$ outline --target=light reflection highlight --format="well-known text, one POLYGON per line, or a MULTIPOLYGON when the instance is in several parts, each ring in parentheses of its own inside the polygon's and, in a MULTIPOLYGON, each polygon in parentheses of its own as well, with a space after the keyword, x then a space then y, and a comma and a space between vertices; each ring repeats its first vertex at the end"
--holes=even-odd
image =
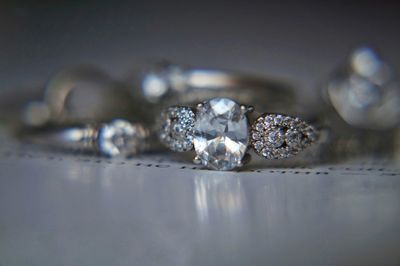
POLYGON ((211 220, 213 215, 231 218, 238 216, 242 213, 245 203, 245 196, 241 184, 240 179, 235 177, 229 177, 229 179, 225 176, 216 177, 204 176, 195 176, 194 182, 196 211, 200 222, 203 223, 207 223, 211 220))

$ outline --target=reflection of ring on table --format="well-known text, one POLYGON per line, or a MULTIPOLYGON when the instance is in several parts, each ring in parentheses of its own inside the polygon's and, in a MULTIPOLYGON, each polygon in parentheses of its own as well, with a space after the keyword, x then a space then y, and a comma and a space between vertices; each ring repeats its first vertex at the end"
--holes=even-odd
POLYGON ((176 151, 186 151, 195 149, 196 155, 193 161, 197 164, 201 164, 209 168, 219 170, 230 170, 242 166, 248 162, 250 157, 247 151, 251 148, 259 155, 267 159, 282 159, 294 156, 318 141, 320 132, 314 127, 299 118, 280 114, 263 114, 250 121, 254 108, 239 104, 229 98, 214 98, 197 105, 196 109, 183 106, 173 106, 162 112, 159 124, 159 137, 161 142, 170 149, 176 151))
POLYGON ((105 156, 111 157, 120 155, 125 156, 134 155, 147 149, 149 132, 142 124, 136 123, 131 123, 125 120, 117 119, 107 123, 100 123, 86 124, 78 126, 71 126, 36 128, 29 132, 25 132, 24 136, 28 141, 50 147, 71 150, 95 152, 105 156))

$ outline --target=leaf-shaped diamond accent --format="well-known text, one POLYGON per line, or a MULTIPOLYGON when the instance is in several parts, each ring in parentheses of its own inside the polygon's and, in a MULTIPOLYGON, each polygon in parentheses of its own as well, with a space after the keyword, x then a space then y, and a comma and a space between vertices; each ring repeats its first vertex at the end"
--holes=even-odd
POLYGON ((296 117, 293 117, 280 114, 264 114, 259 117, 256 120, 253 124, 251 130, 251 145, 257 154, 268 159, 278 159, 287 158, 297 154, 317 141, 318 137, 318 131, 306 122, 296 117))

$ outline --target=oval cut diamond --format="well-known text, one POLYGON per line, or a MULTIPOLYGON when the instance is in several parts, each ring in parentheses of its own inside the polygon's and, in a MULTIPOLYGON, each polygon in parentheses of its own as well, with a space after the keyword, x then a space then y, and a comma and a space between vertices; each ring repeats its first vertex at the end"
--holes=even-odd
POLYGON ((215 98, 204 103, 197 108, 196 119, 194 130, 194 146, 197 154, 197 158, 201 160, 202 164, 210 168, 218 170, 230 170, 241 165, 243 156, 245 155, 249 140, 249 135, 248 120, 244 112, 236 102, 226 98, 215 98))

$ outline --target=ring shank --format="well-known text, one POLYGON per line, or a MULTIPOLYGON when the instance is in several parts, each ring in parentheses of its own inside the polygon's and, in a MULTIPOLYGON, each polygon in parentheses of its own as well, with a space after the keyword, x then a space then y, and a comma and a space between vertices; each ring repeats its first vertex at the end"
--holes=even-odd
POLYGON ((40 145, 51 148, 55 148, 68 150, 83 151, 97 152, 98 148, 96 142, 98 132, 98 128, 93 125, 86 125, 82 126, 60 127, 49 127, 27 131, 24 132, 23 139, 31 143, 40 145))
POLYGON ((212 98, 221 97, 227 97, 246 105, 250 105, 260 110, 271 112, 300 113, 295 103, 296 97, 295 90, 288 84, 270 79, 222 70, 195 68, 186 67, 169 64, 164 64, 153 69, 145 73, 141 80, 141 89, 138 96, 148 102, 152 107, 145 110, 153 110, 155 115, 167 107, 174 105, 192 105, 212 98))

